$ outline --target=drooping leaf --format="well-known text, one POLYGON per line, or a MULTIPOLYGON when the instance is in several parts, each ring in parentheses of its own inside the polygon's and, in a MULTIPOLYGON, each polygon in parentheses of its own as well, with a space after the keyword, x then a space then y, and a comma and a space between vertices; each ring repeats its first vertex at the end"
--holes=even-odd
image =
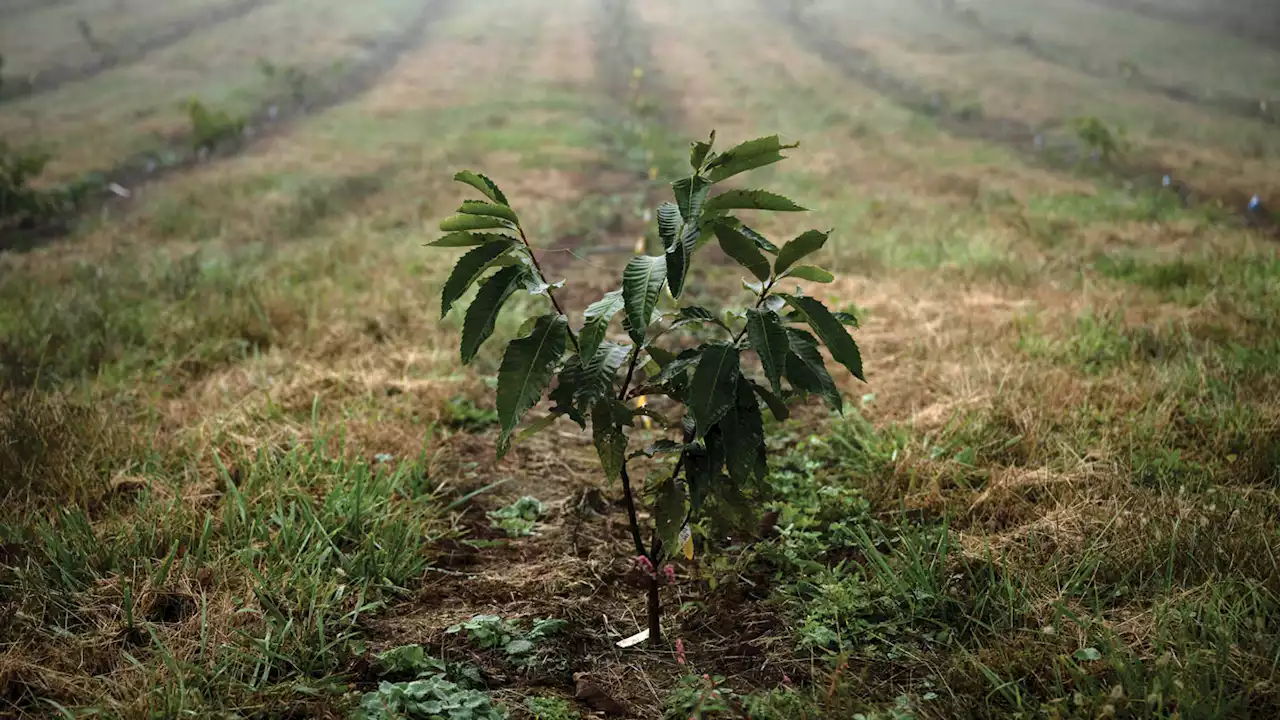
POLYGON ((738 209, 747 209, 789 212, 806 211, 807 209, 797 204, 793 201, 783 196, 762 190, 733 189, 710 198, 704 205, 704 212, 720 212, 738 209))
POLYGON ((707 309, 700 306, 685 306, 679 310, 673 323, 669 329, 673 330, 692 323, 711 323, 728 330, 728 326, 707 309))
POLYGON ((667 366, 668 364, 676 359, 676 355, 665 349, 657 347, 649 347, 647 350, 650 357, 660 369, 667 366))
POLYGON ((508 221, 513 224, 518 224, 518 216, 509 206, 480 201, 466 200, 462 204, 458 211, 459 213, 498 218, 508 221))
POLYGON ((727 225, 717 223, 714 227, 714 232, 724 252, 744 267, 762 282, 766 281, 770 276, 770 264, 753 241, 737 229, 727 225))
POLYGON ((484 175, 464 170, 455 174, 454 179, 471 186, 478 190, 491 200, 505 206, 509 206, 507 198, 493 181, 484 175))
POLYGON ((764 373, 775 393, 781 393, 781 379, 784 371, 789 344, 788 338, 780 319, 776 313, 767 310, 762 312, 752 309, 747 312, 747 322, 748 338, 761 361, 764 373))
POLYGON ((666 257, 640 256, 631 259, 624 270, 622 291, 626 316, 629 322, 629 334, 637 344, 643 343, 646 330, 650 323, 661 289, 666 278, 666 257))
POLYGON ((834 275, 824 269, 810 265, 803 265, 791 268, 787 274, 790 277, 826 284, 834 281, 834 275))
POLYGON ((673 553, 679 548, 678 537, 687 514, 686 505, 686 494, 673 479, 667 479, 657 488, 654 503, 656 529, 663 546, 673 553))
POLYGON ((492 242, 474 249, 463 255, 455 266, 442 291, 442 318, 447 315, 453 305, 479 277, 482 273, 514 246, 514 241, 507 240, 492 242))
POLYGON ((582 428, 586 428, 586 414, 591 408, 580 408, 576 401, 576 389, 581 385, 582 371, 581 357, 573 354, 564 365, 557 376, 555 385, 548 395, 549 400, 555 404, 551 413, 567 416, 582 428))
POLYGON ((587 307, 584 313, 584 324, 579 338, 581 354, 587 357, 594 356, 596 350, 606 335, 608 326, 612 319, 625 306, 621 289, 607 293, 599 300, 587 307))
POLYGON ((784 158, 780 151, 797 147, 799 143, 788 145, 781 143, 777 135, 773 135, 745 142, 723 152, 708 163, 708 177, 712 183, 717 183, 737 174, 778 162, 784 158))
POLYGON ((806 321, 826 346, 835 360, 845 366, 853 376, 865 382, 859 348, 843 325, 821 302, 814 298, 780 294, 788 304, 805 316, 806 321))
POLYGON ((629 456, 633 458, 641 456, 654 457, 658 455, 679 453, 684 451, 688 446, 681 444, 669 439, 659 439, 650 445, 640 450, 634 452, 629 456))
POLYGON ((660 237, 665 248, 670 248, 677 238, 682 222, 679 208, 675 203, 665 202, 658 206, 656 213, 660 237))
POLYGON ((715 343, 705 345, 692 381, 688 405, 696 421, 696 438, 701 439, 724 415, 736 400, 736 390, 739 373, 739 349, 727 344, 715 343))
POLYGON ((525 413, 537 403, 551 381, 555 367, 565 350, 568 332, 568 321, 563 315, 549 314, 539 318, 529 336, 512 341, 508 347, 499 370, 496 404, 502 430, 498 444, 498 457, 503 457, 509 447, 509 439, 525 413))
POLYGON ((810 230, 790 241, 780 250, 774 264, 775 273, 782 274, 798 261, 804 257, 822 248, 830 235, 830 231, 826 232, 810 230))
MULTIPOLYGON (((592 426, 593 440, 606 478, 611 482, 619 479, 626 455, 627 437, 622 431, 618 419, 618 403, 610 398, 596 403, 592 408, 592 426)), ((625 413, 626 422, 630 420, 630 413, 625 413)), ((621 410, 625 412, 626 408, 622 405, 621 410)))
POLYGON ((512 242, 513 238, 504 235, 484 233, 460 232, 452 232, 426 245, 430 247, 463 247, 483 245, 488 243, 501 241, 512 242))
POLYGON ((755 243, 757 247, 764 251, 775 255, 779 252, 779 248, 758 232, 744 224, 740 224, 738 227, 741 232, 748 237, 755 243))
POLYGON ((787 327, 790 351, 787 356, 786 377, 794 389, 807 393, 816 393, 822 395, 832 409, 842 412, 843 400, 828 371, 818 345, 817 339, 803 331, 787 327))
POLYGON ((710 153, 714 145, 715 139, 715 132, 711 131, 708 141, 704 142, 698 141, 691 143, 690 164, 695 171, 699 170, 703 165, 710 153))
POLYGON ((731 479, 738 483, 746 483, 753 479, 762 480, 766 473, 763 421, 758 402, 749 382, 739 375, 735 403, 718 424, 725 440, 726 456, 726 468, 731 479))
POLYGON ((603 342, 598 345, 595 353, 587 360, 581 364, 581 377, 575 392, 579 406, 587 406, 605 398, 611 398, 615 394, 613 382, 619 369, 630 353, 631 347, 609 342, 603 342))
POLYGON ((441 221, 439 228, 443 232, 466 231, 492 229, 504 229, 509 228, 513 225, 509 221, 496 217, 467 214, 457 214, 448 217, 441 221))
POLYGON ((536 421, 519 432, 516 437, 517 442, 522 442, 551 426, 560 418, 565 415, 561 413, 554 412, 536 421))
POLYGON ((462 330, 461 349, 461 358, 464 365, 470 363, 483 343, 489 338, 494 331, 496 320, 504 303, 519 286, 523 276, 527 271, 523 266, 511 266, 498 271, 482 285, 475 298, 467 310, 462 330))
POLYGON ((789 409, 781 397, 770 390, 754 382, 751 382, 752 389, 756 392, 769 408, 775 419, 779 421, 785 420, 789 418, 789 409))
POLYGON ((859 328, 859 321, 856 315, 848 312, 839 311, 831 313, 841 324, 855 328, 859 328))
POLYGON ((680 226, 678 239, 665 247, 665 255, 667 264, 668 284, 673 297, 679 298, 682 293, 693 253, 697 249, 701 234, 696 223, 687 223, 680 226))
POLYGON ((704 177, 695 175, 675 181, 672 185, 676 200, 681 216, 686 223, 696 223, 701 214, 712 184, 704 177))

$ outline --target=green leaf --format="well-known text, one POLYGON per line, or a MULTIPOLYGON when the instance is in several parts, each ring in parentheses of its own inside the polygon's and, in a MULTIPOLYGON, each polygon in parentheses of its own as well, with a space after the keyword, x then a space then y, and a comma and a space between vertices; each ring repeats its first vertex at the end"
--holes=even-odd
POLYGON ((770 276, 769 262, 757 247, 753 241, 737 229, 724 224, 717 223, 714 227, 714 231, 725 253, 743 266, 762 282, 766 281, 770 276))
POLYGON ((513 224, 518 224, 518 215, 509 207, 480 201, 466 200, 459 209, 459 213, 498 218, 506 220, 513 224))
POLYGON ((527 270, 521 266, 511 266, 498 271, 482 285, 475 298, 467 310, 463 326, 461 344, 461 358, 464 365, 469 364, 475 356, 481 346, 493 333, 497 317, 503 305, 520 284, 527 270))
POLYGON ((474 249, 462 256, 455 266, 442 291, 442 318, 447 315, 453 305, 479 277, 482 273, 514 246, 514 241, 507 240, 492 242, 474 249))
POLYGON ((581 428, 586 429, 586 419, 583 409, 576 404, 576 390, 581 384, 582 370, 581 357, 573 354, 564 365, 556 379, 556 383, 548 395, 549 400, 555 404, 551 411, 555 414, 567 416, 581 428))
POLYGON ((825 284, 833 282, 834 275, 823 269, 815 266, 807 265, 804 265, 791 268, 788 272, 786 276, 825 284))
POLYGON ((705 142, 697 141, 691 144, 690 163, 695 172, 701 168, 709 155, 714 145, 715 137, 715 133, 713 130, 710 134, 709 140, 705 142))
POLYGON ((757 247, 764 251, 775 255, 779 252, 779 248, 758 232, 744 224, 739 224, 739 230, 753 241, 757 247))
POLYGON ((785 158, 781 153, 782 150, 798 147, 798 143, 789 145, 782 144, 777 135, 773 135, 745 142, 725 151, 708 163, 708 177, 712 183, 717 183, 740 173, 775 163, 785 158))
POLYGON ((695 175, 675 181, 672 185, 681 216, 686 223, 696 223, 701 214, 711 187, 711 182, 700 176, 695 175))
POLYGON ((752 347, 760 358, 764 373, 775 393, 781 393, 781 380, 785 367, 789 343, 786 332, 778 315, 770 311, 762 312, 754 309, 747 312, 747 326, 748 336, 752 347))
POLYGON ((827 347, 834 359, 846 367, 853 376, 865 382, 859 348, 841 322, 817 299, 808 297, 780 294, 788 304, 804 315, 807 322, 827 347))
POLYGON ((753 190, 733 189, 712 197, 705 203, 704 212, 720 212, 737 209, 749 209, 785 212, 804 211, 808 210, 785 197, 777 194, 761 190, 753 190))
POLYGON ((738 483, 746 483, 753 479, 763 480, 767 472, 765 453, 763 421, 758 402, 749 382, 739 375, 735 403, 719 424, 724 437, 726 453, 726 468, 731 479, 738 483))
POLYGON ((696 438, 701 439, 724 415, 736 401, 736 391, 740 360, 737 348, 727 344, 716 343, 705 345, 693 379, 688 405, 696 422, 696 438))
MULTIPOLYGON (((617 415, 619 404, 611 399, 597 402, 592 408, 592 419, 593 441, 605 475, 610 482, 618 480, 624 463, 628 437, 621 430, 617 415)), ((631 416, 624 406, 620 406, 625 415, 628 424, 631 416)))
POLYGON ((804 257, 822 248, 830 235, 830 231, 826 232, 810 230, 787 243, 779 252, 774 265, 775 273, 782 274, 798 261, 804 257))
POLYGON ((657 533, 664 547, 671 553, 675 553, 679 546, 678 537, 687 515, 686 502, 686 494, 673 479, 666 479, 657 489, 654 501, 654 507, 657 533))
POLYGON ((658 206, 656 214, 658 223, 659 235, 665 248, 670 248, 677 238, 682 221, 679 208, 675 203, 665 202, 658 206))
POLYGON ((754 382, 751 382, 752 389, 756 392, 769 408, 775 419, 779 421, 785 420, 789 418, 789 409, 781 397, 768 389, 754 382))
POLYGON ((622 291, 626 316, 629 321, 629 334, 638 345, 644 341, 646 330, 650 323, 663 284, 666 279, 666 257, 640 256, 631 259, 624 270, 622 291))
POLYGON ((683 452, 688 446, 681 444, 669 439, 661 439, 656 441, 652 444, 640 450, 634 452, 629 456, 633 458, 641 456, 652 457, 663 454, 673 454, 683 452))
POLYGON ((794 389, 807 393, 821 394, 835 411, 842 412, 843 400, 825 366, 825 362, 819 349, 817 339, 805 332, 791 328, 787 328, 790 350, 787 357, 786 376, 794 389))
POLYGON ((519 432, 516 438, 518 442, 524 441, 551 426, 559 419, 566 414, 553 411, 552 413, 536 421, 519 432))
POLYGON ((581 377, 574 392, 580 406, 589 406, 602 399, 614 396, 613 382, 619 369, 629 356, 631 347, 609 342, 604 342, 599 344, 595 353, 581 365, 581 377))
POLYGON ((509 439, 523 415, 539 401, 551 380, 556 364, 564 353, 568 334, 568 321, 563 315, 549 314, 539 318, 529 336, 512 341, 508 347, 499 370, 496 404, 502 429, 498 444, 498 458, 504 456, 509 447, 509 439))
POLYGON ((624 306, 622 290, 616 290, 607 293, 599 300, 587 307, 584 313, 584 324, 579 338, 581 355, 588 357, 593 356, 606 335, 608 327, 612 319, 624 306))
POLYGON ((700 236, 700 231, 695 223, 681 225, 679 239, 665 246, 668 275, 668 285, 671 290, 673 297, 679 298, 682 293, 693 253, 697 248, 700 236))
POLYGON ((505 206, 509 206, 507 198, 493 181, 484 175, 464 170, 455 174, 454 180, 467 184, 477 189, 491 200, 505 206))
POLYGON ((505 229, 511 227, 511 223, 501 218, 467 214, 457 214, 448 217, 441 221, 439 229, 446 232, 492 229, 505 229))
POLYGON ((844 325, 856 328, 859 328, 859 321, 855 314, 840 311, 842 312, 833 312, 832 315, 844 325))
POLYGON ((427 244, 428 247, 463 247, 483 245, 488 243, 502 241, 511 242, 515 239, 502 235, 494 234, 463 232, 453 232, 427 244))
POLYGON ((665 349, 657 347, 648 347, 647 351, 650 357, 659 368, 663 368, 676 359, 676 355, 665 349))

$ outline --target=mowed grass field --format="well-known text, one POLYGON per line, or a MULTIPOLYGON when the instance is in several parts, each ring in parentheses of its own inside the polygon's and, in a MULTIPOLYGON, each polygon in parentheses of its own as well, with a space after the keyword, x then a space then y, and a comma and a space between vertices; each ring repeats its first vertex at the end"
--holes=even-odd
MULTIPOLYGON (((13 147, 47 149, 54 157, 40 187, 94 174, 126 191, 99 198, 62 233, 5 238, 0 249, 0 718, 576 718, 601 710, 604 693, 634 718, 1271 718, 1280 716, 1280 238, 1266 211, 1280 212, 1280 53, 1230 22, 1194 24, 1130 1, 670 0, 186 0, 170 3, 10 0, 0 5, 0 134, 13 147), (457 252, 422 247, 465 195, 452 173, 472 167, 502 184, 574 315, 611 288, 628 256, 656 238, 647 212, 686 168, 688 142, 715 129, 723 144, 775 133, 802 145, 748 182, 795 198, 813 212, 762 221, 778 244, 811 225, 836 229, 815 261, 839 277, 805 291, 855 315, 868 383, 838 378, 847 410, 837 416, 815 399, 768 426, 774 494, 753 499, 778 522, 728 539, 695 528, 696 553, 664 588, 665 642, 616 647, 646 624, 619 487, 606 485, 588 435, 562 420, 495 462, 497 341, 468 368, 458 361, 459 312, 440 320, 440 290, 457 252), (200 152, 184 104, 193 99, 246 125, 200 152), (1124 136, 1118 154, 1097 154, 1076 132, 1083 117, 1124 136), (395 711, 397 692, 438 703, 395 711)), ((740 270, 709 250, 688 290, 698 304, 723 308, 745 299, 740 270)), ((530 300, 496 329, 505 340, 542 307, 530 300)))

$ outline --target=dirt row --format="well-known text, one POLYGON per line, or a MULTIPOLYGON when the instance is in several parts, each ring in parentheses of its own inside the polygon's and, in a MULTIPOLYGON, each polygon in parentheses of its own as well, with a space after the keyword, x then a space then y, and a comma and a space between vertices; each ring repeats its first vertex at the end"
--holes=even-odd
POLYGON ((930 2, 930 7, 938 6, 959 22, 977 32, 985 39, 1018 49, 1042 61, 1099 79, 1124 82, 1133 87, 1177 102, 1280 126, 1280 109, 1258 99, 1214 93, 1210 94, 1182 85, 1167 83, 1142 73, 1139 68, 1131 67, 1126 69, 1097 65, 1082 57, 1075 61, 1066 61, 1066 57, 1075 53, 1071 50, 1025 34, 1010 35, 989 25, 972 8, 959 8, 953 3, 944 2, 936 4, 930 2))
MULTIPOLYGON (((397 33, 379 40, 368 56, 359 62, 348 64, 339 76, 301 96, 288 92, 281 92, 264 99, 246 120, 242 134, 211 149, 193 147, 193 136, 188 132, 172 135, 165 141, 163 150, 137 154, 108 169, 88 174, 99 179, 94 189, 80 204, 79 211, 85 216, 123 212, 131 205, 139 188, 199 165, 235 156, 268 138, 288 132, 298 120, 352 101, 373 87, 404 55, 421 47, 429 38, 430 26, 447 18, 457 4, 455 0, 423 0, 420 9, 397 33)), ((72 217, 63 222, 36 228, 0 240, 0 250, 26 251, 72 233, 77 225, 72 217)))
MULTIPOLYGON (((1082 148, 1072 145, 1064 154, 1048 146, 1048 133, 1066 127, 1063 119, 1034 125, 1022 119, 996 116, 955 104, 941 92, 927 90, 908 79, 891 73, 878 63, 871 52, 849 44, 784 0, 762 0, 765 7, 809 49, 849 78, 867 87, 909 110, 933 118, 940 130, 956 138, 989 142, 1011 148, 1026 164, 1061 171, 1080 167, 1082 148)), ((1260 227, 1280 238, 1280 219, 1246 211, 1251 196, 1235 189, 1194 185, 1181 180, 1171 180, 1169 186, 1187 206, 1206 204, 1218 207, 1247 224, 1260 227)), ((1156 189, 1162 187, 1163 179, 1180 177, 1176 169, 1153 158, 1142 158, 1130 154, 1107 163, 1096 163, 1094 168, 1100 175, 1141 188, 1156 189)), ((1264 207, 1275 207, 1280 198, 1261 198, 1264 207)))
POLYGON ((130 47, 107 47, 95 61, 78 67, 61 66, 38 72, 26 77, 6 77, 4 84, 0 86, 0 103, 53 91, 68 84, 87 80, 111 70, 141 61, 151 54, 176 44, 204 29, 240 18, 266 5, 269 0, 240 0, 230 4, 213 8, 170 25, 154 36, 130 47))
POLYGON ((1247 6, 1242 10, 1234 10, 1227 6, 1233 4, 1230 0, 1221 0, 1217 3, 1204 3, 1203 10, 1179 9, 1170 7, 1159 0, 1089 0, 1095 4, 1122 9, 1145 17, 1184 24, 1196 28, 1216 28, 1238 38, 1251 41, 1273 50, 1280 46, 1280 15, 1273 0, 1235 0, 1235 4, 1247 6))

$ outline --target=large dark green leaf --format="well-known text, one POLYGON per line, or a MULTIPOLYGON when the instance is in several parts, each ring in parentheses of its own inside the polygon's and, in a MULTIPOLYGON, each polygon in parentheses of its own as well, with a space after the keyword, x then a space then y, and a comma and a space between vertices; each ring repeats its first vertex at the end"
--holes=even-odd
POLYGON ((459 213, 498 218, 508 221, 513 224, 518 224, 518 218, 516 214, 510 207, 481 201, 466 200, 459 209, 459 213))
POLYGON ((448 234, 426 245, 430 247, 463 247, 483 245, 492 242, 512 242, 514 239, 504 235, 496 234, 465 232, 460 231, 448 234))
POLYGON ((737 209, 752 209, 785 212, 806 211, 806 209, 786 197, 762 190, 755 190, 733 189, 710 198, 705 204, 704 212, 719 212, 737 209))
POLYGON ((754 382, 751 382, 752 389, 756 392, 769 408, 775 419, 781 421, 785 420, 789 418, 789 410, 781 397, 770 390, 754 382))
POLYGON ((811 281, 826 284, 834 281, 834 275, 824 269, 810 265, 803 265, 791 268, 787 275, 789 277, 811 281))
POLYGON ((789 344, 787 335, 780 319, 775 312, 752 309, 747 312, 748 339, 759 357, 766 377, 775 393, 781 393, 781 379, 784 371, 789 344))
POLYGON ((629 334, 637 344, 643 343, 646 330, 650 323, 666 276, 666 257, 640 256, 631 259, 624 270, 622 291, 626 316, 629 322, 629 334))
POLYGON ((701 439, 724 415, 736 401, 736 390, 739 373, 739 351, 731 345, 718 343, 705 345, 692 381, 688 404, 696 423, 696 438, 701 439))
POLYGON ((823 232, 815 230, 810 230, 790 241, 780 250, 774 264, 775 273, 782 274, 799 260, 823 247, 831 232, 823 232))
POLYGON ((463 326, 461 344, 461 358, 464 365, 469 364, 481 346, 493 333, 496 321, 503 305, 510 296, 520 285, 527 270, 521 266, 510 266, 501 270, 485 281, 467 310, 463 326))
POLYGON ((592 425, 593 439, 605 476, 610 482, 615 481, 620 477, 626 454, 627 437, 620 427, 630 422, 631 416, 628 410, 612 399, 607 399, 596 403, 592 408, 592 425))
POLYGON ((539 401, 551 380, 556 364, 564 353, 568 334, 568 321, 563 315, 549 314, 539 318, 529 336, 512 341, 508 347, 499 370, 496 404, 502 430, 498 444, 498 457, 503 457, 509 447, 509 439, 525 413, 539 401))
POLYGON ((460 171, 453 176, 455 180, 474 187, 484 194, 491 200, 505 206, 509 206, 507 198, 493 181, 484 175, 469 171, 460 171))
POLYGON ((753 479, 763 480, 767 470, 765 456, 763 421, 758 402, 749 382, 739 375, 737 386, 736 401, 719 423, 725 441, 726 465, 730 478, 739 483, 745 483, 753 479))
POLYGON ((836 317, 817 299, 809 297, 780 294, 788 304, 803 315, 806 321, 826 346, 835 360, 843 365, 857 378, 865 382, 859 348, 840 320, 836 317))
POLYGON ((738 227, 741 232, 748 237, 762 250, 776 255, 779 251, 779 248, 758 232, 744 224, 739 224, 738 227))
POLYGON ((687 515, 685 491, 672 479, 668 479, 658 486, 654 500, 655 522, 658 536, 669 553, 677 553, 679 546, 678 537, 687 515))
POLYGON ((603 298, 588 306, 584 313, 584 324, 580 337, 580 350, 583 355, 589 357, 594 356, 596 350, 606 335, 608 326, 613 318, 624 306, 622 290, 616 290, 605 294, 603 298))
POLYGON ((506 229, 512 227, 512 223, 501 218, 468 214, 458 214, 447 217, 441 222, 439 228, 443 232, 466 231, 493 229, 506 229))
POLYGON ((721 247, 727 255, 742 265, 763 283, 770 277, 770 264, 753 241, 739 230, 726 224, 717 223, 713 228, 721 247))
POLYGON ((681 296, 693 254, 697 248, 701 234, 696 223, 688 223, 680 226, 678 239, 665 247, 665 255, 667 264, 668 284, 673 297, 679 298, 681 296))
POLYGON ((567 416, 585 430, 586 424, 586 414, 591 408, 580 408, 576 401, 576 389, 582 385, 582 370, 581 357, 573 354, 564 365, 556 378, 556 383, 548 395, 549 400, 555 404, 551 413, 567 416))
POLYGON ((587 406, 601 399, 610 398, 615 394, 613 382, 619 369, 630 353, 630 347, 609 342, 603 342, 598 345, 596 352, 581 365, 581 379, 575 390, 580 406, 587 406))
POLYGON ((790 350, 787 357, 786 376, 794 389, 807 393, 816 393, 822 395, 833 409, 842 412, 843 400, 827 369, 816 338, 803 331, 787 327, 790 350))
POLYGON ((512 240, 499 240, 476 248, 463 255, 455 266, 442 291, 442 318, 446 316, 454 303, 461 297, 486 269, 516 245, 512 240))
POLYGON ((687 223, 696 223, 701 214, 712 184, 705 178, 695 175, 678 180, 672 184, 673 189, 681 216, 687 223))
POLYGON ((670 248, 678 236, 682 220, 678 206, 670 202, 664 202, 658 206, 656 213, 660 237, 665 248, 670 248))
POLYGON ((797 147, 798 144, 785 145, 774 135, 745 142, 725 151, 708 163, 708 177, 712 183, 717 183, 737 174, 778 162, 784 158, 780 151, 797 147))

